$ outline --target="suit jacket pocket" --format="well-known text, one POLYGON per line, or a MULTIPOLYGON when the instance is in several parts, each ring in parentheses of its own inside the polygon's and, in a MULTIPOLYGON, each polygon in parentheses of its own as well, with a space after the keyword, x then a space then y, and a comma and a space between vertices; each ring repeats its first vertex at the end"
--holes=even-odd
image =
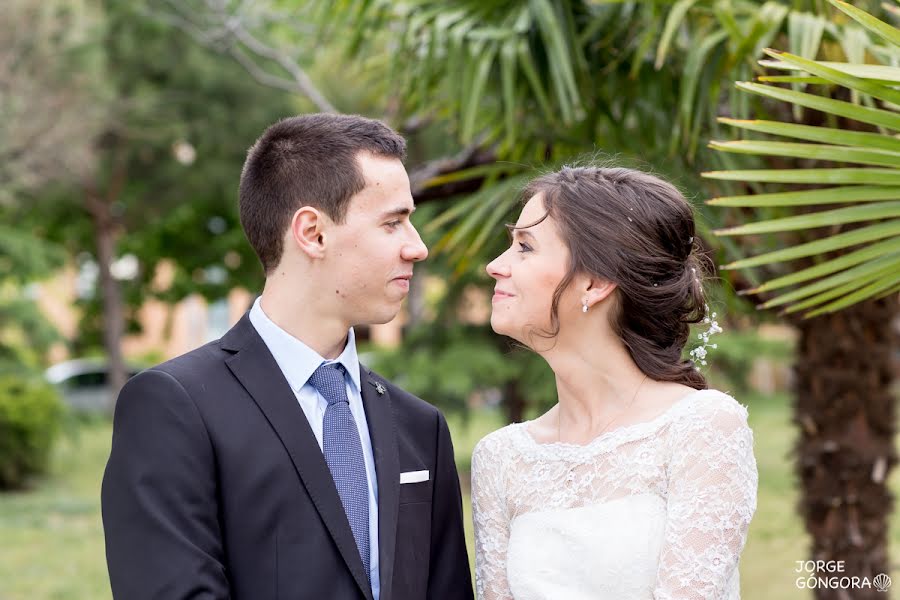
POLYGON ((399 489, 399 505, 426 502, 431 502, 432 498, 432 480, 420 482, 400 484, 399 489))

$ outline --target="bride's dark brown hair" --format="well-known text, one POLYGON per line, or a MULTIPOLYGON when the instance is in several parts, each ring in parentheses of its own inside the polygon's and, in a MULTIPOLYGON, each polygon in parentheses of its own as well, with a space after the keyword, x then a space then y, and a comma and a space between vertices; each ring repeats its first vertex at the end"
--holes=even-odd
POLYGON ((706 315, 706 301, 701 281, 705 268, 694 248, 695 225, 691 206, 674 186, 650 174, 626 168, 566 167, 559 171, 539 177, 528 184, 521 195, 526 200, 540 194, 547 215, 553 218, 569 251, 569 268, 554 293, 551 308, 551 331, 540 334, 552 338, 559 333, 558 307, 561 296, 576 274, 583 273, 615 283, 615 308, 610 314, 610 325, 622 341, 640 370, 654 380, 676 382, 698 389, 707 389, 707 382, 691 361, 682 359, 682 353, 690 332, 690 324, 702 321, 706 315))

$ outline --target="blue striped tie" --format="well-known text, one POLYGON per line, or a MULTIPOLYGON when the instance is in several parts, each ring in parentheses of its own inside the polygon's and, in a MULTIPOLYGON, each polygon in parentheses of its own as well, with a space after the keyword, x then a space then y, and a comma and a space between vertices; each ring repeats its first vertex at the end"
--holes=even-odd
POLYGON ((328 402, 323 421, 323 451, 326 462, 330 470, 359 551, 366 575, 370 580, 370 555, 368 486, 365 465, 359 433, 350 409, 346 391, 343 366, 337 363, 322 363, 310 377, 309 382, 328 402))

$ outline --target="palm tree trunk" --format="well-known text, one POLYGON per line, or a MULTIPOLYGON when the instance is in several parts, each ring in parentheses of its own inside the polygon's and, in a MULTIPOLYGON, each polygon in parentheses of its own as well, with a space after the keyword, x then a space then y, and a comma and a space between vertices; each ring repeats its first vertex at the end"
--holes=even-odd
MULTIPOLYGON (((893 323, 898 314, 897 296, 858 304, 838 313, 798 322, 800 339, 795 369, 797 386, 794 403, 794 421, 801 431, 796 445, 796 472, 803 488, 799 509, 812 540, 812 560, 843 561, 843 572, 807 573, 822 578, 839 576, 872 578, 889 570, 887 544, 888 518, 893 506, 893 497, 886 485, 887 475, 898 460, 894 447, 895 425, 895 399, 892 395, 892 352, 898 345, 893 323)), ((816 587, 816 599, 846 599, 887 598, 886 594, 870 588, 836 589, 816 587)))

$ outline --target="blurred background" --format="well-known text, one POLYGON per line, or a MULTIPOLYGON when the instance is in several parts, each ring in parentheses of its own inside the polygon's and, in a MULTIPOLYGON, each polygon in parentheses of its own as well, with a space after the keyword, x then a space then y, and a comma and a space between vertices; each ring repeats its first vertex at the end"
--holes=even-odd
POLYGON ((508 423, 532 418, 555 404, 555 386, 547 365, 489 331, 491 288, 483 266, 508 244, 503 224, 517 219, 517 191, 536 174, 573 162, 595 160, 650 170, 677 184, 696 207, 699 247, 716 267, 709 281, 713 317, 724 329, 702 368, 711 383, 748 406, 760 476, 758 508, 740 566, 744 598, 869 598, 873 590, 801 590, 797 560, 845 560, 846 575, 900 574, 900 525, 891 510, 899 484, 895 463, 900 275, 897 176, 897 72, 838 65, 898 66, 897 4, 854 2, 862 15, 828 1, 385 0, 5 0, 0 27, 0 600, 108 599, 99 496, 117 390, 135 372, 220 337, 248 308, 263 284, 262 269, 240 230, 236 188, 246 150, 269 124, 289 114, 324 111, 362 114, 387 121, 409 141, 408 167, 418 207, 414 220, 432 253, 420 266, 402 314, 388 325, 356 328, 364 362, 445 411, 451 424, 465 502, 471 556, 470 453, 481 436, 508 423), (831 144, 777 144, 771 134, 831 144), (880 166, 866 173, 850 172, 845 162, 880 166), (827 214, 811 212, 812 198, 832 204, 827 214), (764 55, 766 47, 789 51, 791 56, 764 55))

